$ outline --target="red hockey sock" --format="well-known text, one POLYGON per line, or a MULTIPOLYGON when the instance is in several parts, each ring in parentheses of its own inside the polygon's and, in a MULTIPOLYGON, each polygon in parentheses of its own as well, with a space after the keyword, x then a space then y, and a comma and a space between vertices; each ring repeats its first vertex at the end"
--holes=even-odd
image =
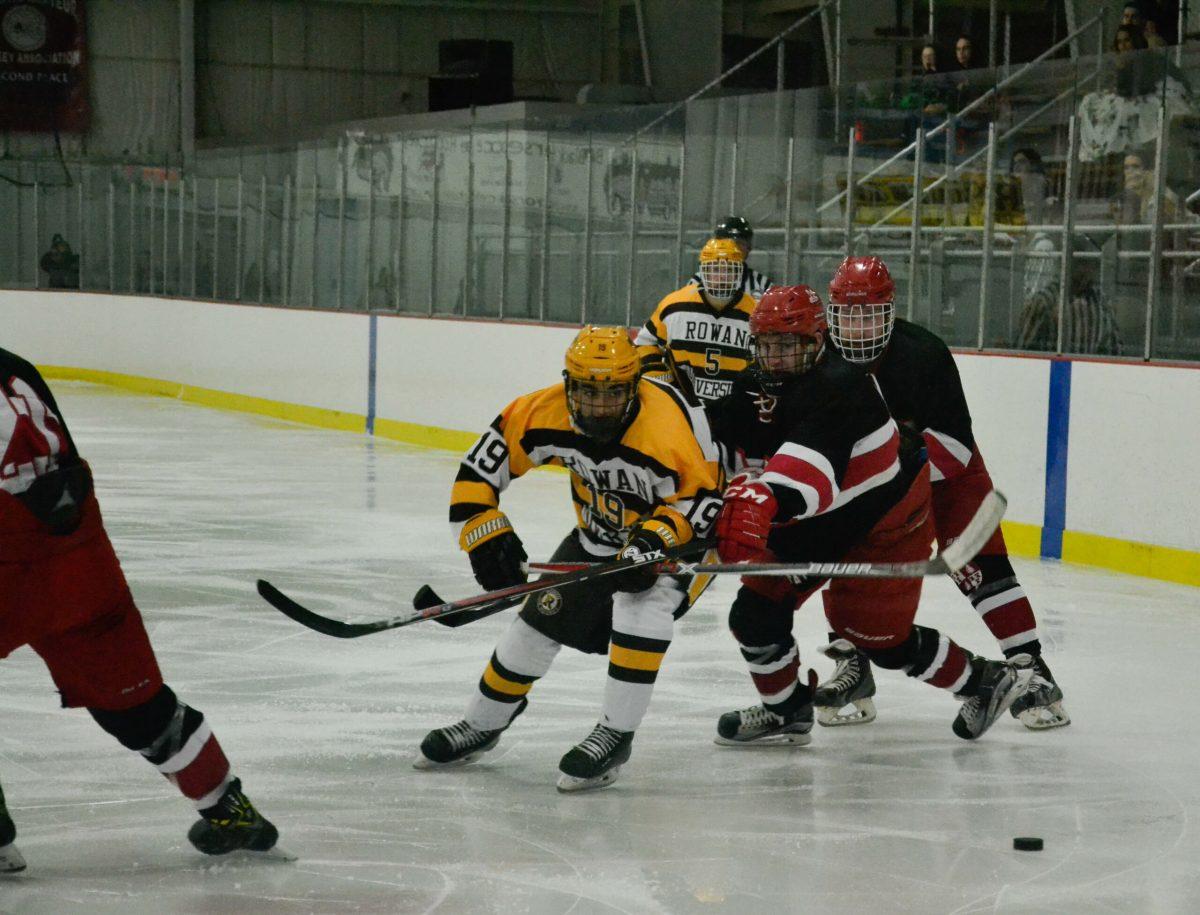
POLYGON ((1030 603, 1017 579, 1007 555, 980 555, 952 577, 962 593, 968 598, 998 642, 1006 657, 1022 652, 1038 655, 1041 650, 1034 614, 1030 603))

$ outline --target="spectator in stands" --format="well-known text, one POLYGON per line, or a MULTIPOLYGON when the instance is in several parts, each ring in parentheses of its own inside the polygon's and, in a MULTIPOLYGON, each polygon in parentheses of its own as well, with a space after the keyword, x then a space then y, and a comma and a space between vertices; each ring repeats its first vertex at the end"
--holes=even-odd
POLYGON ((973 46, 970 37, 966 35, 960 35, 956 41, 955 50, 955 57, 958 70, 969 70, 974 68, 973 57, 973 46))
POLYGON ((1143 31, 1145 21, 1140 4, 1135 2, 1128 2, 1123 5, 1120 24, 1121 27, 1129 27, 1140 33, 1143 31))
POLYGON ((925 116, 935 116, 944 115, 948 109, 948 103, 955 92, 946 75, 938 69, 938 50, 934 44, 925 44, 921 51, 921 75, 910 92, 902 98, 900 105, 901 109, 920 110, 925 116))
POLYGON ((1020 189, 1021 205, 1026 225, 1040 225, 1044 223, 1046 206, 1049 202, 1045 165, 1039 153, 1033 148, 1020 148, 1011 155, 1009 172, 1020 189))
POLYGON ((1143 27, 1143 35, 1149 47, 1153 49, 1157 49, 1167 47, 1167 42, 1159 33, 1157 24, 1154 19, 1147 19, 1143 27))
POLYGON ((48 288, 79 288, 79 256, 75 254, 61 234, 55 234, 52 239, 51 247, 40 259, 40 269, 48 274, 48 288))
MULTIPOLYGON (((1119 224, 1151 224, 1155 218, 1155 190, 1154 157, 1143 151, 1128 151, 1124 158, 1123 167, 1123 190, 1114 207, 1114 218, 1119 224)), ((1167 224, 1181 220, 1184 214, 1178 195, 1168 187, 1163 188, 1163 223, 1167 224)))

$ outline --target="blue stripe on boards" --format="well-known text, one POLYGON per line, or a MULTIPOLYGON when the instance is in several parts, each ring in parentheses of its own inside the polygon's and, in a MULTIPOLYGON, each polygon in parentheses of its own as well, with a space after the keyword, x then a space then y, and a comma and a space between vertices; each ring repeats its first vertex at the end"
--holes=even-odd
POLYGON ((377 315, 371 314, 369 318, 369 343, 368 380, 366 426, 366 433, 374 436, 374 426, 376 411, 377 365, 377 342, 378 330, 377 315))
POLYGON ((1066 509, 1071 381, 1071 362, 1067 360, 1055 360, 1050 362, 1048 408, 1045 494, 1041 550, 1042 557, 1061 559, 1063 534, 1066 523, 1066 509))

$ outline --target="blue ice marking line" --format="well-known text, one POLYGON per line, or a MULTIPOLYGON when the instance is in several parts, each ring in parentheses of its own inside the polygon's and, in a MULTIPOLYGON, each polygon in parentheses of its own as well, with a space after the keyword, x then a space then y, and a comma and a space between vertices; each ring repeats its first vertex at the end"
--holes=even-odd
POLYGON ((369 352, 368 369, 368 380, 366 426, 366 433, 374 436, 374 429, 376 409, 377 361, 378 316, 372 313, 369 317, 369 333, 368 348, 369 352))
POLYGON ((1072 363, 1068 360, 1053 360, 1050 364, 1048 403, 1045 497, 1044 502, 1044 516, 1041 539, 1041 557, 1061 559, 1063 535, 1066 524, 1066 506, 1068 475, 1068 450, 1070 419, 1071 377, 1072 363))

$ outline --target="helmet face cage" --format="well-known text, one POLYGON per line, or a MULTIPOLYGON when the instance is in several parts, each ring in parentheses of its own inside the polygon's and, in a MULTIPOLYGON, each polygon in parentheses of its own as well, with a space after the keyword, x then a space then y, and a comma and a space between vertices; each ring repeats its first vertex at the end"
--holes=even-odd
POLYGON ((568 406, 572 421, 579 431, 591 438, 604 442, 611 440, 621 434, 631 418, 636 401, 636 380, 615 382, 576 378, 569 373, 564 373, 568 406))
POLYGON ((742 262, 722 258, 711 260, 701 260, 699 271, 704 284, 704 289, 712 298, 724 302, 730 301, 740 287, 742 279, 744 266, 742 262))
POLYGON ((870 363, 882 355, 887 346, 893 329, 895 313, 894 301, 876 303, 832 303, 828 306, 830 333, 835 345, 847 361, 861 364, 870 363))

